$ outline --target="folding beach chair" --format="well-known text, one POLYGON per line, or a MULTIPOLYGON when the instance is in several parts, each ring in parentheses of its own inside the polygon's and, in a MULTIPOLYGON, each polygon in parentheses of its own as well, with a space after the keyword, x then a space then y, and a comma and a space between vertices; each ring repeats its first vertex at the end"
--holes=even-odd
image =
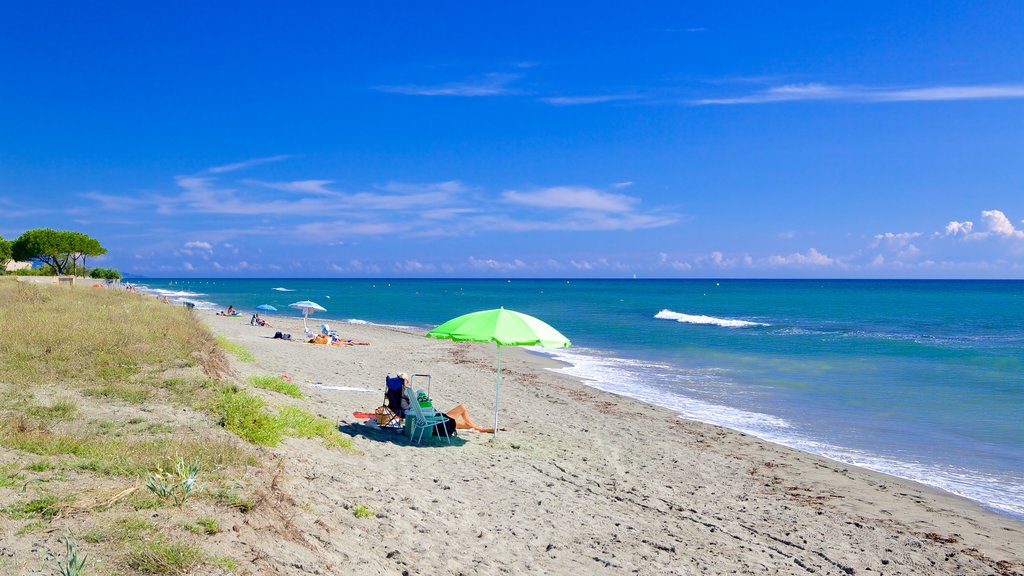
POLYGON ((383 428, 394 428, 401 429, 404 412, 402 408, 402 395, 404 383, 403 379, 397 376, 393 377, 389 375, 386 378, 386 387, 384 399, 384 404, 376 409, 375 413, 378 425, 383 428))
POLYGON ((430 435, 443 435, 448 443, 451 444, 448 428, 448 417, 435 411, 428 396, 422 389, 416 393, 416 398, 412 403, 409 411, 416 421, 410 433, 411 439, 416 443, 421 443, 424 434, 428 431, 430 435))

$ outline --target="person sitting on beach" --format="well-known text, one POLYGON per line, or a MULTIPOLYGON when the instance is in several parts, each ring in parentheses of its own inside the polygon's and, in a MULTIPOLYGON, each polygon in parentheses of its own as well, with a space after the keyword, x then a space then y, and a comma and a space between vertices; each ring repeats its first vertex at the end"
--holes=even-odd
POLYGON ((254 313, 251 319, 250 325, 265 327, 273 327, 257 313, 254 313))
MULTIPOLYGON (((467 407, 462 403, 443 414, 456 422, 456 429, 470 429, 486 433, 493 433, 494 429, 480 426, 474 423, 469 415, 467 407)), ((403 411, 407 411, 411 408, 412 402, 417 401, 416 396, 416 392, 412 389, 410 380, 407 374, 398 372, 397 376, 402 379, 404 383, 402 393, 401 407, 403 411)))
POLYGON ((225 311, 218 312, 218 315, 227 316, 232 316, 238 313, 237 312, 234 308, 233 305, 229 305, 229 308, 225 311))

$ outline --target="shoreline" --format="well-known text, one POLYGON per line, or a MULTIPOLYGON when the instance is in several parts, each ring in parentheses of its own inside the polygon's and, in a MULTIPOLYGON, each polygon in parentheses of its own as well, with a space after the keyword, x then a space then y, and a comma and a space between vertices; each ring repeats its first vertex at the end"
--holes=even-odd
MULTIPOLYGON (((715 573, 756 571, 756 565, 792 571, 795 556, 828 574, 847 566, 857 571, 895 573, 991 573, 997 561, 1013 568, 1024 560, 1024 525, 964 498, 913 482, 771 443, 738 431, 684 419, 675 412, 589 387, 578 379, 551 371, 555 360, 515 349, 504 358, 500 431, 494 443, 488 435, 463 432, 456 447, 434 442, 422 448, 384 437, 350 415, 379 405, 386 372, 431 373, 438 405, 465 403, 478 421, 486 422, 493 407, 493 347, 461 345, 427 339, 412 331, 366 324, 343 324, 345 337, 371 341, 371 346, 338 349, 269 339, 276 329, 301 333, 301 322, 277 315, 274 328, 250 327, 245 319, 198 312, 214 331, 253 350, 257 366, 235 365, 241 372, 288 373, 298 382, 319 381, 329 385, 369 386, 375 395, 304 388, 316 408, 353 436, 372 462, 359 464, 363 478, 392 475, 402 478, 402 496, 387 497, 357 489, 359 496, 378 499, 393 529, 404 530, 401 521, 411 498, 414 506, 438 508, 436 486, 471 482, 452 495, 458 502, 440 504, 441 511, 455 519, 440 522, 444 531, 461 531, 458 516, 485 517, 504 535, 515 534, 512 556, 556 573, 593 568, 596 556, 610 562, 605 573, 618 573, 652 555, 667 569, 706 567, 715 573), (425 450, 440 467, 427 474, 435 480, 427 485, 409 481, 401 471, 420 464, 425 450), (516 532, 525 526, 530 533, 548 534, 551 540, 539 550, 516 532), (595 515, 584 527, 575 522, 579 509, 595 515), (551 551, 572 550, 573 559, 554 560, 551 551), (534 487, 505 498, 495 496, 510 488, 534 487), (667 541, 671 553, 646 543, 667 541), (958 558, 954 565, 940 563, 951 554, 958 558), (593 553, 598 540, 606 555, 593 553), (723 532, 735 541, 721 543, 723 532), (803 534, 796 543, 792 532, 803 534)), ((481 562, 479 573, 496 573, 486 567, 497 552, 469 545, 470 554, 481 562)), ((388 545, 382 541, 369 547, 378 552, 388 545)), ((486 530, 462 539, 484 538, 486 530)), ((433 556, 424 565, 438 565, 433 556)))

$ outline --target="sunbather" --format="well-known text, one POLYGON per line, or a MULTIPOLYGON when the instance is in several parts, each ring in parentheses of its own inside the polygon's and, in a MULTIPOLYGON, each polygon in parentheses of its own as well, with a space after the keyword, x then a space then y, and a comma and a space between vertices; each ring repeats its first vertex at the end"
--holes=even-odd
POLYGON ((495 429, 482 427, 476 424, 472 421, 464 404, 460 404, 445 414, 455 420, 457 429, 472 429, 480 432, 489 433, 493 433, 495 429))

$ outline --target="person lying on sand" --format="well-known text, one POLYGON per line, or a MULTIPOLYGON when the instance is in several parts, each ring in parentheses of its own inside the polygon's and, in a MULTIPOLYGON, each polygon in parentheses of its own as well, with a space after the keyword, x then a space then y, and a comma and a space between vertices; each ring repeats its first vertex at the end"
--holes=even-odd
POLYGON ((265 327, 273 327, 257 313, 254 313, 251 319, 250 324, 251 325, 265 327))
MULTIPOLYGON (((462 402, 458 405, 444 414, 456 422, 456 429, 470 429, 486 433, 494 433, 493 428, 487 428, 475 424, 469 415, 467 407, 462 402)), ((404 373, 399 373, 396 375, 404 381, 401 406, 404 412, 408 412, 411 407, 411 403, 415 400, 416 392, 412 389, 408 375, 404 373)))
POLYGON ((227 316, 232 316, 236 314, 238 312, 234 309, 233 305, 229 305, 229 307, 226 311, 222 311, 218 312, 218 315, 227 316))
POLYGON ((457 429, 472 429, 480 432, 489 433, 493 433, 495 429, 482 427, 474 423, 468 414, 468 410, 464 404, 460 404, 444 414, 455 420, 457 429))

